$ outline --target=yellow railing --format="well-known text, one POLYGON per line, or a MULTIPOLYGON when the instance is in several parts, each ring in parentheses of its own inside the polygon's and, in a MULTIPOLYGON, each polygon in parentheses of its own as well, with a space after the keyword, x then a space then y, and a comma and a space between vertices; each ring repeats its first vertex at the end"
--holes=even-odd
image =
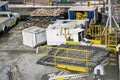
POLYGON ((44 46, 40 46, 38 49, 38 56, 47 56, 53 58, 53 62, 49 62, 45 61, 44 64, 47 64, 52 65, 59 68, 64 68, 65 69, 77 71, 84 72, 88 72, 89 70, 88 64, 89 62, 89 51, 87 50, 82 50, 70 48, 64 48, 58 47, 44 46), (76 55, 80 55, 80 54, 84 55, 84 57, 78 56, 73 56, 76 55), (65 62, 57 62, 57 60, 62 60, 65 62), (74 63, 75 64, 70 63, 70 62, 74 61, 75 62, 76 60, 76 64, 74 63), (51 55, 50 51, 54 50, 54 53, 53 51, 51 55), (78 64, 82 64, 81 63, 84 63, 84 67, 83 64, 82 66, 78 64), (71 57, 71 53, 72 51, 72 55, 71 57), (61 52, 62 50, 62 54, 61 52), (67 63, 68 61, 69 63, 67 63))
POLYGON ((89 39, 89 41, 90 41, 94 44, 101 44, 101 33, 102 29, 100 25, 96 25, 92 24, 88 26, 90 27, 87 29, 87 34, 93 37, 93 39, 89 39), (99 37, 99 39, 97 39, 95 38, 99 37))
POLYGON ((95 37, 100 36, 101 36, 101 31, 102 29, 100 25, 96 25, 93 24, 89 25, 89 27, 87 33, 88 34, 95 38, 95 37))

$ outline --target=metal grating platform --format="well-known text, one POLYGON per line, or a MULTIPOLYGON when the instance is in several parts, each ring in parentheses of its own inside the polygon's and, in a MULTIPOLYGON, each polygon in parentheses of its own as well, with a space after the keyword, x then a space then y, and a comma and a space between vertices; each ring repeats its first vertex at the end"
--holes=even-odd
MULTIPOLYGON (((92 69, 97 65, 101 63, 107 56, 108 58, 109 52, 110 51, 103 49, 105 48, 101 48, 88 46, 72 45, 60 45, 62 46, 58 46, 57 48, 52 47, 54 48, 50 48, 46 51, 48 51, 48 54, 44 56, 37 61, 37 64, 44 64, 56 66, 58 64, 60 64, 70 66, 75 66, 85 68, 89 67, 88 68, 91 70, 92 69), (78 51, 72 51, 72 49, 80 50, 84 50, 80 52, 78 51), (60 48, 64 48, 64 51, 63 49, 59 50, 58 49, 60 48), (66 51, 67 49, 71 49, 70 50, 66 51), (85 52, 89 51, 88 52, 88 53, 85 52), (68 57, 63 57, 66 56, 68 57), (54 64, 49 64, 52 63, 54 64), (88 59, 87 57, 88 55, 88 59), (87 65, 88 62, 88 66, 87 65), (67 54, 68 53, 70 54, 67 54)), ((43 51, 46 50, 46 49, 43 50, 43 47, 41 53, 42 51, 44 55, 45 52, 43 51)))

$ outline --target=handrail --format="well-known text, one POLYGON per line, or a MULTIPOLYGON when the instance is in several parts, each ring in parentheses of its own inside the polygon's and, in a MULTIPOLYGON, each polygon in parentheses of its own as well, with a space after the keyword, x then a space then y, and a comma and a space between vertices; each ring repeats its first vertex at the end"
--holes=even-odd
MULTIPOLYGON (((70 71, 71 70, 74 68, 82 69, 82 73, 83 72, 88 72, 89 68, 88 69, 89 65, 88 67, 89 61, 89 53, 91 53, 87 50, 82 50, 70 48, 57 47, 47 46, 40 46, 38 49, 38 55, 41 56, 44 54, 46 54, 43 56, 47 56, 53 58, 53 62, 49 62, 45 61, 45 64, 54 64, 55 67, 58 67, 58 65, 63 66, 58 68, 65 68, 69 67, 70 71), (74 64, 75 65, 71 64, 71 65, 64 63, 57 63, 57 59, 59 59, 67 61, 77 61, 81 63, 81 62, 84 63, 85 63, 85 67, 84 67, 80 65, 79 66, 74 64), (70 57, 72 56, 69 56, 69 52, 73 51, 75 55, 77 51, 77 54, 85 54, 84 57, 80 58, 78 55, 78 57, 74 56, 70 57), (49 49, 55 49, 55 50, 53 54, 54 55, 49 54, 49 49), (57 54, 61 52, 59 51, 64 51, 65 53, 66 54, 61 56, 57 54), (42 49, 46 50, 44 53, 40 52, 41 48, 42 49)), ((77 69, 74 71, 81 71, 81 70, 77 70, 77 69)))

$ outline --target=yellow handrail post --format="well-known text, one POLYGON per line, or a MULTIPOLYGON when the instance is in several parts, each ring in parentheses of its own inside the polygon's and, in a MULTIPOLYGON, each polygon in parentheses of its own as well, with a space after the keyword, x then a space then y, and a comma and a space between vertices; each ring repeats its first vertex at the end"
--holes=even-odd
POLYGON ((54 62, 55 68, 57 66, 56 63, 56 59, 57 57, 56 56, 59 50, 60 49, 57 49, 54 55, 54 62))
POLYGON ((48 5, 50 5, 51 0, 48 0, 48 5))

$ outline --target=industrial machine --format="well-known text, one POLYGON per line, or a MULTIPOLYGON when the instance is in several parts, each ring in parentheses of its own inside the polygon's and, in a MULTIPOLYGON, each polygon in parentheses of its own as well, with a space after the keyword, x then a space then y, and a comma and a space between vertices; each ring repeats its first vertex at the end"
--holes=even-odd
MULTIPOLYGON (((68 21, 61 21, 57 22, 54 24, 49 26, 47 30, 47 45, 60 45, 56 47, 46 46, 40 46, 38 49, 38 55, 43 56, 39 61, 36 62, 39 64, 52 65, 59 68, 62 68, 70 70, 84 72, 88 72, 94 69, 95 68, 95 74, 97 74, 96 72, 101 73, 100 71, 104 72, 103 67, 97 65, 100 64, 104 59, 109 57, 110 59, 110 53, 116 53, 116 48, 118 44, 118 31, 120 31, 119 25, 117 23, 116 18, 113 17, 111 11, 111 0, 109 0, 109 5, 108 3, 109 8, 107 9, 109 9, 108 14, 109 12, 108 19, 106 25, 106 27, 104 27, 98 24, 95 24, 97 19, 96 14, 96 8, 92 9, 91 15, 91 16, 89 19, 87 16, 81 18, 78 20, 75 20, 77 17, 75 19, 75 14, 78 15, 77 11, 78 9, 77 7, 76 11, 73 11, 72 13, 72 9, 69 9, 69 19, 72 19, 68 21), (115 26, 112 26, 112 19, 114 20, 115 26), (85 23, 88 21, 90 24, 85 23), (76 44, 82 44, 80 45, 74 45, 76 44), (93 20, 92 24, 91 21, 91 20, 93 20), (87 37, 88 39, 84 38, 87 37), (69 26, 68 24, 69 22, 69 26), (82 26, 81 24, 82 22, 82 26), (80 34, 80 38, 79 36, 80 34)), ((101 74, 104 75, 104 74, 105 73, 101 74)), ((80 10, 79 12, 81 12, 80 10)), ((80 13, 78 14, 80 15, 80 13)), ((86 15, 86 13, 84 14, 86 15)), ((100 76, 99 74, 98 76, 100 76)), ((109 61, 110 63, 110 60, 109 61)))
POLYGON ((87 25, 87 21, 85 20, 77 20, 79 21, 75 20, 58 20, 53 24, 49 25, 47 29, 46 30, 47 44, 48 45, 54 45, 69 44, 80 44, 80 42, 85 36, 85 29, 87 25))

